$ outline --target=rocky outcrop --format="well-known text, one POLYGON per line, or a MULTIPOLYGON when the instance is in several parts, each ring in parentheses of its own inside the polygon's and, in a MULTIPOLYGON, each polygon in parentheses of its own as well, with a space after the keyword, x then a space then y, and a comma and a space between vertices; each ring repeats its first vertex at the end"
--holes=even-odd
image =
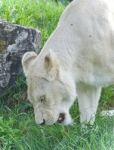
POLYGON ((0 94, 8 87, 14 84, 17 76, 21 74, 22 74, 22 72, 21 59, 23 54, 28 51, 36 51, 38 54, 40 51, 41 35, 39 31, 35 29, 32 29, 28 28, 13 24, 7 23, 9 22, 0 21, 0 94))

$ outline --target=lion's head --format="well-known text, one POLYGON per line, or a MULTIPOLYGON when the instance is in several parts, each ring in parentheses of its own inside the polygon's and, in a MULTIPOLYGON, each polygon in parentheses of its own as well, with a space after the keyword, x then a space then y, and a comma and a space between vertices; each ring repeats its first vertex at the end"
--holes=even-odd
POLYGON ((71 117, 69 113, 69 110, 76 96, 75 87, 75 85, 71 78, 71 77, 66 71, 62 69, 61 65, 58 60, 54 53, 51 51, 49 51, 45 54, 41 53, 38 55, 34 52, 29 52, 25 53, 22 59, 22 63, 24 72, 26 77, 28 88, 28 98, 29 100, 32 104, 34 108, 35 119, 37 124, 49 124, 49 125, 53 124, 57 122, 67 124, 73 123, 71 117))

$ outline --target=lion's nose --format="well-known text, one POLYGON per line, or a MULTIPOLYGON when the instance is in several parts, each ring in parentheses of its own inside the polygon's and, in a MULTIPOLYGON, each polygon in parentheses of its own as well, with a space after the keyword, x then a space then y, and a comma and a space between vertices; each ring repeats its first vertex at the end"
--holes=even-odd
POLYGON ((57 121, 58 123, 62 123, 65 119, 65 113, 61 113, 60 112, 59 117, 57 121))
POLYGON ((45 125, 45 119, 43 119, 43 121, 39 124, 41 125, 45 125))

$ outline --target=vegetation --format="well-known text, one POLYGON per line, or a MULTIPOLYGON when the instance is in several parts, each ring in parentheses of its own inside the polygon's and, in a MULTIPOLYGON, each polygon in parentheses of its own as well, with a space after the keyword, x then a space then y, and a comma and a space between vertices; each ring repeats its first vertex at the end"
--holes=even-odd
POLYGON ((0 18, 11 22, 14 23, 26 26, 28 27, 37 28, 41 31, 42 35, 42 39, 43 43, 44 45, 44 43, 47 39, 51 33, 54 29, 59 19, 59 17, 62 12, 64 8, 64 6, 60 3, 55 3, 55 1, 51 0, 14 0, 3 0, 1 1, 0 2, 0 18))
MULTIPOLYGON (((98 115, 94 126, 89 126, 84 129, 80 126, 79 119, 79 113, 77 103, 74 104, 71 110, 72 115, 74 120, 74 125, 72 126, 52 125, 54 126, 37 126, 34 120, 33 109, 31 105, 27 100, 26 95, 26 81, 22 77, 17 80, 16 87, 7 91, 7 93, 0 98, 0 150, 114 150, 114 118, 112 117, 109 118, 101 117, 98 115)), ((64 9, 65 6, 52 0, 2 0, 0 3, 0 18, 15 23, 34 28, 38 28, 41 32, 43 41, 42 46, 56 26, 60 15, 64 9)), ((113 96, 114 98, 114 87, 111 87, 104 89, 101 97, 100 106, 98 110, 98 114, 102 109, 109 109, 110 107, 114 107, 113 96)))

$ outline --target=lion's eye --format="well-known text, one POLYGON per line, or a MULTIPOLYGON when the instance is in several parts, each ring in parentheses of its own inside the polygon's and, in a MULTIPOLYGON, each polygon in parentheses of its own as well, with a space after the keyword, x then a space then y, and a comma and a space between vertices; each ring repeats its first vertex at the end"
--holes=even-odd
POLYGON ((46 96, 44 95, 40 97, 41 104, 42 103, 46 102, 46 96))

